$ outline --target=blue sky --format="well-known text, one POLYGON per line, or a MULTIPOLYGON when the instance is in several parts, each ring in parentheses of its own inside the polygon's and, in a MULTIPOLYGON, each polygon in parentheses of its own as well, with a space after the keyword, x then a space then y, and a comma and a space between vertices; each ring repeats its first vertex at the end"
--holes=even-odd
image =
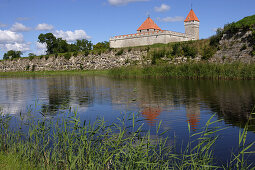
MULTIPOLYGON (((18 50, 23 51, 25 57, 30 52, 41 54, 45 49, 43 45, 37 43, 38 34, 43 33, 52 32, 55 36, 64 38, 69 42, 75 41, 75 39, 79 39, 86 38, 90 40, 95 44, 102 41, 108 41, 110 37, 117 35, 135 33, 137 28, 141 25, 149 14, 161 29, 180 32, 184 32, 184 25, 183 21, 189 13, 191 4, 191 0, 0 0, 0 59, 7 50, 18 50)), ((225 26, 224 24, 239 20, 246 16, 255 15, 255 0, 192 0, 193 9, 200 21, 200 38, 207 38, 215 33, 214 29, 225 26)))

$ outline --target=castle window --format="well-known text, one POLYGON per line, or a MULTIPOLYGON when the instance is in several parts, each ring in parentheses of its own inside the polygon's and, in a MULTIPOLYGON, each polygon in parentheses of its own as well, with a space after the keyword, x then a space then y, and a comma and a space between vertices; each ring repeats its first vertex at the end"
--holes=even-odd
POLYGON ((140 31, 141 33, 141 30, 140 31))
POLYGON ((146 30, 149 31, 149 29, 146 30))

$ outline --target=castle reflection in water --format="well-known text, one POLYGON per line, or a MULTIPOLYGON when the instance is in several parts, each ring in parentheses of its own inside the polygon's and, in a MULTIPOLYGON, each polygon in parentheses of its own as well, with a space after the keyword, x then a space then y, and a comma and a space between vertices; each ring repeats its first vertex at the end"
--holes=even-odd
MULTIPOLYGON (((26 109, 26 106, 32 104, 37 100, 42 104, 43 113, 53 116, 59 108, 78 107, 80 112, 88 114, 90 108, 94 108, 95 112, 98 107, 107 105, 113 110, 103 110, 108 113, 115 109, 120 112, 124 111, 139 112, 146 120, 149 125, 154 126, 158 120, 173 116, 172 114, 165 115, 171 111, 180 109, 185 110, 186 120, 194 131, 198 128, 201 118, 201 109, 208 109, 212 114, 216 113, 219 118, 223 118, 226 123, 236 126, 244 126, 249 117, 255 101, 255 85, 254 81, 220 81, 178 80, 156 79, 115 79, 107 77, 95 76, 55 76, 57 77, 23 78, 1 78, 0 85, 0 105, 5 113, 18 114, 26 109)), ((250 121, 251 124, 255 125, 255 122, 250 121)), ((255 131, 253 125, 252 131, 255 131)))

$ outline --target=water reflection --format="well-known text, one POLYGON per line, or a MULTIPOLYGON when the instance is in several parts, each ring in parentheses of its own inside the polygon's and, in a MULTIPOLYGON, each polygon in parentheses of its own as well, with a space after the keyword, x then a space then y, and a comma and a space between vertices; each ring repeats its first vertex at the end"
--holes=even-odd
MULTIPOLYGON (((87 118, 91 118, 102 114, 110 119, 114 119, 119 112, 140 112, 150 126, 154 126, 158 120, 162 120, 166 122, 165 124, 171 124, 171 122, 181 122, 184 124, 188 121, 194 131, 198 128, 202 121, 202 117, 208 114, 217 113, 218 117, 224 119, 225 123, 234 126, 243 127, 249 118, 253 107, 255 103, 255 81, 234 81, 182 80, 152 79, 149 80, 113 79, 108 77, 92 76, 55 76, 57 77, 25 78, 0 78, 0 105, 6 113, 17 114, 25 109, 28 104, 33 104, 35 100, 39 99, 42 109, 42 113, 55 116, 57 110, 70 108, 70 106, 79 108, 79 113, 87 118)), ((249 130, 255 131, 255 123, 252 119, 249 130)))

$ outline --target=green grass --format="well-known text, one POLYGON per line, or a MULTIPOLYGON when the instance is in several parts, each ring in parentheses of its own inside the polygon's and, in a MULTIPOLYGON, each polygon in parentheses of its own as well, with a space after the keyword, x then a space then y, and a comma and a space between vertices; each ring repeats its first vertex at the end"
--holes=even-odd
MULTIPOLYGON (((169 139, 163 137, 164 132, 161 131, 161 122, 155 127, 156 134, 152 135, 149 131, 144 131, 143 124, 135 114, 131 115, 122 115, 115 123, 110 124, 101 119, 97 119, 95 123, 86 122, 80 122, 77 112, 70 109, 68 114, 62 119, 54 123, 45 117, 39 120, 32 117, 28 119, 24 120, 22 114, 20 117, 23 122, 17 125, 16 131, 9 127, 9 121, 14 118, 8 115, 1 114, 0 119, 0 159, 4 160, 0 164, 3 168, 22 169, 37 167, 41 167, 44 169, 215 169, 219 168, 226 169, 236 169, 255 168, 254 164, 249 164, 246 159, 246 155, 254 154, 255 152, 250 150, 254 146, 254 142, 249 144, 246 143, 247 133, 247 128, 240 132, 239 137, 239 143, 240 149, 238 153, 232 153, 233 157, 229 162, 218 164, 214 155, 214 146, 219 137, 216 133, 222 130, 214 125, 218 120, 213 122, 211 117, 207 122, 203 128, 194 133, 190 133, 190 140, 186 147, 182 147, 181 151, 176 151, 175 146, 168 143, 169 139), (21 125, 25 125, 29 130, 24 132, 21 125), (22 163, 18 165, 22 161, 22 163)), ((27 115, 34 114, 31 109, 27 115)), ((190 132, 189 124, 188 128, 190 132)))
POLYGON ((7 77, 30 76, 44 76, 67 75, 102 75, 122 78, 126 77, 135 78, 148 78, 152 77, 157 78, 175 78, 198 79, 246 79, 248 80, 255 79, 255 64, 234 63, 228 64, 220 64, 204 62, 198 63, 187 63, 175 65, 173 64, 164 64, 158 65, 160 64, 149 66, 131 66, 127 67, 115 68, 108 70, 92 70, 84 71, 80 70, 66 71, 47 71, 25 72, 0 72, 0 77, 7 77))
POLYGON ((0 169, 3 170, 19 170, 42 169, 42 168, 37 167, 32 164, 31 162, 23 160, 18 158, 20 156, 16 153, 8 153, 0 152, 0 169))
POLYGON ((142 77, 147 78, 149 77, 162 78, 166 77, 171 78, 176 78, 199 79, 255 79, 255 64, 234 63, 232 64, 218 64, 210 63, 204 62, 206 63, 190 63, 175 65, 174 64, 170 65, 162 64, 160 67, 159 65, 143 67, 135 67, 117 68, 109 70, 109 75, 116 77, 142 77))

